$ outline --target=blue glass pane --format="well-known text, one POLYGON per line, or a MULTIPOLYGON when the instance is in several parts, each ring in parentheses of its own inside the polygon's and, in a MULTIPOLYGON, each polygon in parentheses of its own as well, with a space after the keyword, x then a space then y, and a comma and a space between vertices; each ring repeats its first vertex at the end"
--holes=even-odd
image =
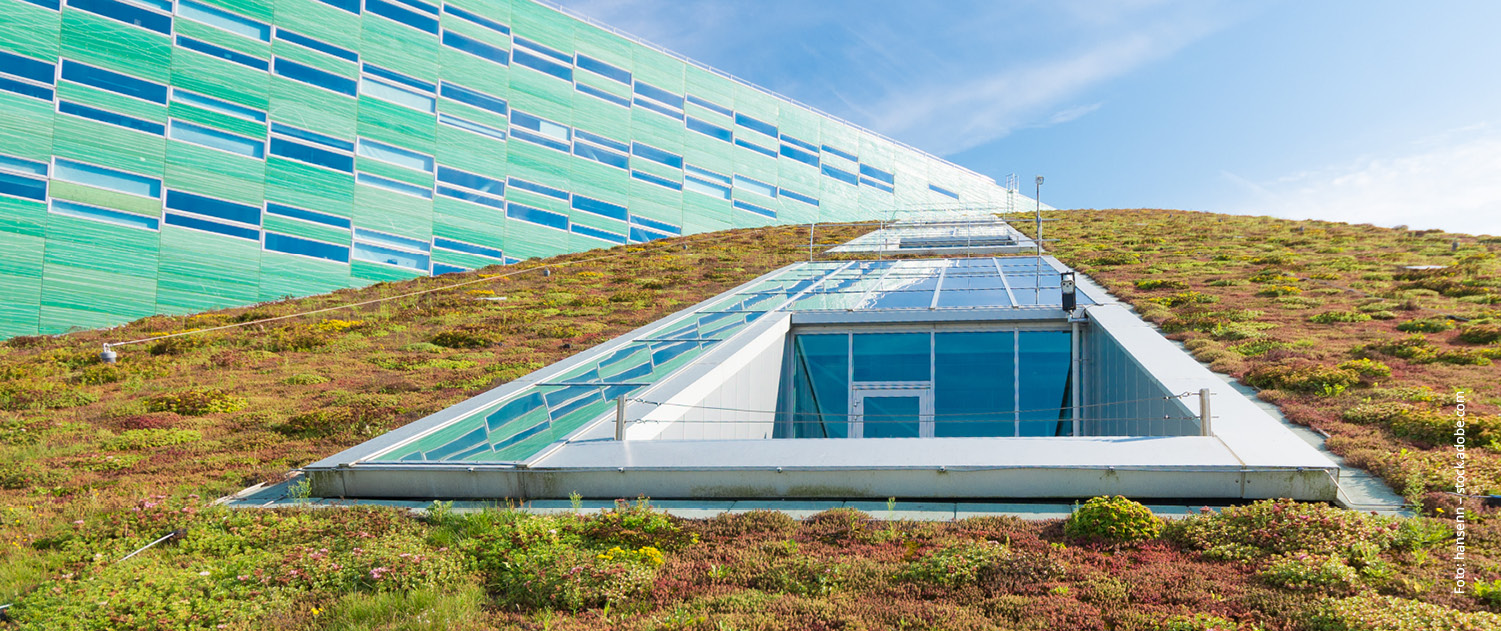
POLYGON ((59 10, 59 0, 24 0, 38 6, 55 11, 59 10))
POLYGON ((913 438, 919 436, 921 400, 918 396, 864 396, 862 400, 861 420, 863 425, 862 438, 913 438))
POLYGON ((622 244, 627 242, 627 238, 623 235, 578 224, 572 224, 571 228, 573 233, 582 235, 614 243, 622 244))
POLYGON ((357 15, 361 13, 361 4, 360 0, 318 0, 324 3, 357 15))
POLYGON ((432 274, 435 276, 445 274, 472 271, 468 268, 440 263, 432 263, 432 274))
POLYGON ((260 159, 264 156, 264 144, 257 140, 253 140, 207 127, 172 120, 169 136, 174 139, 260 159))
POLYGON ((735 138, 734 144, 769 157, 775 158, 778 154, 775 150, 761 146, 751 142, 746 141, 740 138, 735 138))
POLYGON ((270 153, 276 155, 345 172, 353 172, 354 157, 274 137, 270 141, 270 153))
POLYGON ((54 94, 53 90, 46 87, 11 79, 4 77, 0 77, 0 90, 3 90, 46 101, 52 101, 54 94))
POLYGON ((57 159, 54 178, 86 185, 99 187, 137 195, 152 197, 161 197, 161 180, 134 174, 61 159, 57 159))
POLYGON ((353 97, 357 92, 357 83, 354 79, 350 79, 278 57, 275 60, 275 73, 289 79, 310 84, 353 97))
POLYGON ((444 29, 442 36, 442 44, 453 48, 502 65, 507 65, 509 61, 509 52, 505 49, 494 46, 444 29))
POLYGON ((271 129, 272 133, 280 134, 314 142, 345 151, 353 151, 355 146, 353 142, 348 141, 326 135, 284 125, 280 123, 273 123, 271 129))
POLYGON ((0 70, 17 76, 44 83, 50 84, 54 83, 55 64, 11 53, 0 51, 0 70))
POLYGON ((960 199, 958 194, 947 189, 930 184, 928 189, 930 190, 952 198, 956 200, 960 199))
POLYGON ((381 0, 365 0, 365 9, 370 12, 428 33, 438 34, 438 22, 437 18, 421 14, 404 7, 381 0))
POLYGON ((450 4, 445 4, 443 8, 444 12, 449 14, 501 33, 509 35, 511 31, 509 27, 500 23, 454 6, 450 4))
POLYGON ((827 153, 840 157, 852 162, 857 162, 858 158, 849 152, 843 151, 826 144, 822 146, 822 150, 827 153))
POLYGON ((508 179, 508 185, 513 189, 523 190, 554 198, 565 201, 570 199, 569 193, 563 190, 519 179, 513 177, 508 179))
POLYGON ((576 209, 623 221, 627 220, 628 216, 627 209, 623 206, 573 194, 571 206, 576 209))
POLYGON ((430 251, 430 245, 427 241, 359 228, 355 228, 354 233, 354 238, 359 240, 392 247, 426 251, 430 251))
POLYGON ((257 207, 220 200, 174 190, 167 190, 165 205, 170 208, 248 224, 260 224, 261 209, 257 207))
POLYGON ((819 206, 819 201, 812 197, 783 188, 779 189, 780 195, 803 203, 815 206, 819 206))
POLYGON ((1068 382, 1071 354, 1071 334, 1066 331, 1024 331, 1019 333, 1017 366, 1019 381, 1020 436, 1044 436, 1067 435, 1072 423, 1064 419, 1070 419, 1068 382))
POLYGON ((351 229, 351 220, 347 218, 329 214, 301 209, 275 203, 266 203, 266 213, 323 224, 344 229, 351 229))
POLYGON ((674 190, 682 190, 683 185, 681 183, 640 171, 632 170, 631 176, 636 179, 674 190))
POLYGON ((135 228, 154 230, 158 229, 159 222, 157 218, 58 200, 53 200, 50 207, 50 211, 57 214, 135 228))
POLYGON ((171 98, 175 101, 226 114, 259 122, 266 122, 266 114, 258 110, 213 98, 185 91, 179 88, 174 88, 171 98))
POLYGON ((574 144, 574 155, 614 167, 622 169, 629 169, 629 158, 624 154, 580 142, 574 144))
POLYGON ((363 173, 359 173, 356 178, 359 183, 413 196, 431 199, 433 192, 430 188, 426 188, 395 180, 363 173))
POLYGON ((782 144, 780 150, 781 155, 815 167, 819 166, 820 160, 817 154, 805 151, 787 144, 782 144))
POLYGON ((437 5, 424 2, 420 0, 397 0, 397 1, 416 9, 435 15, 439 14, 439 8, 437 5))
POLYGON ((731 191, 729 187, 692 176, 686 176, 683 183, 684 190, 691 191, 699 193, 720 199, 727 200, 731 199, 731 191))
POLYGON ((500 210, 504 211, 505 207, 505 202, 498 198, 491 197, 476 193, 439 184, 436 189, 437 194, 480 204, 488 205, 500 210))
POLYGON ((807 142, 785 134, 781 134, 780 137, 784 142, 788 143, 812 153, 816 154, 820 151, 820 147, 811 143, 807 142))
POLYGON ((576 58, 576 64, 579 68, 584 69, 625 84, 630 86, 632 82, 631 73, 623 69, 599 60, 580 54, 576 58))
POLYGON ((363 72, 368 75, 404 84, 412 88, 425 92, 434 92, 437 88, 436 84, 366 63, 363 67, 363 72))
POLYGON ((113 0, 68 0, 67 5, 77 8, 164 34, 170 34, 172 30, 172 17, 113 0))
POLYGON ((777 188, 769 184, 754 179, 739 175, 734 176, 734 186, 739 189, 756 193, 768 197, 773 198, 777 197, 777 188))
POLYGON ((347 246, 337 245, 271 232, 265 232, 265 249, 273 251, 306 256, 345 263, 349 263, 349 250, 347 246))
POLYGON ((566 153, 571 153, 570 144, 536 133, 518 129, 513 129, 511 133, 512 138, 528 142, 559 151, 566 153))
POLYGON ((637 81, 634 87, 636 93, 675 107, 681 109, 684 104, 684 98, 667 91, 645 83, 637 81))
POLYGON ((852 364, 854 381, 930 381, 930 336, 926 333, 864 333, 853 335, 853 354, 852 364))
POLYGON ((521 37, 514 37, 513 39, 516 44, 532 49, 536 53, 546 56, 565 64, 572 65, 574 60, 574 56, 540 44, 534 41, 521 37))
POLYGON ((58 111, 67 114, 83 117, 110 124, 158 135, 165 134, 165 126, 159 123, 144 120, 108 111, 63 101, 58 104, 58 111))
POLYGON ((175 40, 179 47, 247 66, 265 72, 269 66, 267 61, 250 55, 204 42, 199 40, 179 35, 175 40))
POLYGON ((686 120, 686 125, 688 129, 727 142, 732 142, 733 136, 730 130, 711 124, 707 122, 690 116, 686 120))
POLYGON ((503 260, 504 258, 501 250, 439 237, 435 237, 433 244, 436 247, 488 257, 503 260))
POLYGON ((630 215, 630 223, 637 224, 655 230, 669 233, 675 235, 679 235, 682 233, 681 228, 672 224, 639 216, 635 215, 630 215))
POLYGON ((32 199, 42 201, 46 199, 47 184, 45 180, 33 179, 7 173, 0 172, 0 195, 7 195, 32 199))
POLYGON ((675 235, 657 232, 634 226, 629 229, 630 240, 634 242, 647 242, 659 239, 670 238, 675 235))
POLYGON ((1014 355, 1015 333, 1011 331, 941 333, 934 334, 934 393, 935 437, 966 436, 1015 436, 1015 359, 1014 355))
POLYGON ((698 97, 691 95, 685 95, 688 102, 721 114, 725 116, 734 116, 734 112, 728 108, 698 97))
POLYGON ((629 152, 630 148, 627 144, 596 134, 576 129, 575 134, 577 139, 583 140, 598 144, 608 148, 623 152, 629 152))
POLYGON ((353 62, 358 62, 358 54, 354 51, 330 44, 278 27, 276 31, 277 38, 353 62))
POLYGON ((772 138, 778 138, 778 131, 775 126, 744 114, 736 113, 735 118, 736 123, 746 128, 766 135, 772 138))
POLYGON ((732 205, 738 209, 745 210, 763 216, 770 218, 776 218, 776 213, 774 210, 737 200, 735 200, 732 205))
POLYGON ((569 222, 565 215, 508 202, 506 212, 508 218, 515 219, 567 231, 569 222))
POLYGON ((582 83, 577 83, 575 87, 577 91, 593 96, 622 107, 630 107, 630 100, 582 83))
POLYGON ((880 170, 865 164, 861 164, 859 170, 861 175, 872 178, 890 185, 894 185, 894 175, 885 171, 880 170))
POLYGON ((496 195, 504 195, 505 182, 443 166, 438 166, 437 177, 439 181, 445 182, 496 195))
POLYGON ((518 65, 525 66, 566 81, 572 81, 572 68, 537 55, 532 54, 521 48, 517 48, 512 51, 512 59, 518 65))
POLYGON ((860 185, 867 186, 888 193, 893 193, 895 188, 863 176, 860 180, 860 185))
POLYGON ((852 185, 858 185, 858 179, 856 175, 850 172, 825 164, 821 166, 823 174, 852 185))
POLYGON ((270 41, 271 26, 215 7, 188 0, 178 0, 177 11, 179 16, 207 24, 241 35, 263 41, 270 41))
POLYGON ((657 162, 673 168, 683 169, 683 160, 681 156, 637 142, 632 144, 632 151, 633 155, 657 162))
POLYGON ((359 242, 355 242, 351 251, 351 258, 359 260, 385 264, 427 272, 429 268, 429 255, 410 252, 359 242))
POLYGON ((157 103, 165 104, 167 97, 167 86, 68 60, 63 60, 61 76, 64 79, 157 103))
POLYGON ((822 335, 804 335, 795 336, 793 366, 793 396, 791 420, 793 438, 837 438, 847 436, 848 425, 849 379, 848 336, 844 334, 822 335))
POLYGON ((441 87, 441 96, 505 116, 508 112, 507 102, 503 99, 449 83, 445 81, 441 87))
POLYGON ((680 121, 684 119, 683 111, 674 109, 670 107, 645 98, 638 97, 632 100, 634 104, 680 121))
POLYGON ((0 155, 0 168, 31 174, 42 176, 48 175, 49 169, 48 163, 18 158, 12 156, 0 155))
POLYGON ((165 224, 211 232, 233 237, 257 241, 261 238, 259 230, 255 229, 229 225, 170 212, 166 212, 164 218, 165 224))
POLYGON ((382 81, 369 77, 362 77, 359 83, 359 89, 361 94, 370 96, 408 107, 426 113, 433 113, 436 109, 436 99, 432 96, 407 87, 400 86, 382 81))

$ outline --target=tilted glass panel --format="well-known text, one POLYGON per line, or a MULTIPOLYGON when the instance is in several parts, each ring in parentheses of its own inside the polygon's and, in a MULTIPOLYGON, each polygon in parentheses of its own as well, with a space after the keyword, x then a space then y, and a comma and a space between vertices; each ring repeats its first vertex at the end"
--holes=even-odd
POLYGON ((934 395, 935 437, 1015 436, 1015 331, 988 331, 983 332, 940 332, 934 334, 934 395))
POLYGON ((793 398, 791 414, 791 438, 842 438, 848 436, 849 368, 849 340, 847 334, 803 334, 795 336, 792 362, 793 382, 793 398))
POLYGON ((853 351, 852 364, 853 380, 857 382, 896 381, 927 381, 931 379, 930 368, 930 335, 926 333, 868 333, 853 335, 852 347, 853 351))
POLYGON ((1018 401, 1021 436, 1047 436, 1070 435, 1072 426, 1069 405, 1069 377, 1071 358, 1071 334, 1067 331, 1023 331, 1018 334, 1018 401))
POLYGON ((921 398, 917 396, 864 396, 861 414, 862 438, 914 438, 919 436, 921 405, 921 398))

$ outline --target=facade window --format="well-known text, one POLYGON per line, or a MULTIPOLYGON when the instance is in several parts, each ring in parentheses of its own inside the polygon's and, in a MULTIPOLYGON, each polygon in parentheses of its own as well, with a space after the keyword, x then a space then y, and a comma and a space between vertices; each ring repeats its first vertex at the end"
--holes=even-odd
POLYGON ((501 250, 497 249, 435 236, 433 243, 434 247, 481 256, 492 258, 503 261, 504 257, 501 250))
POLYGON ((271 129, 272 133, 288 136, 302 140, 310 141, 343 151, 353 152, 355 143, 322 134, 301 129, 278 123, 273 123, 271 129))
POLYGON ((254 140, 203 126, 172 120, 169 127, 169 138, 259 159, 264 157, 264 143, 258 140, 254 140))
POLYGON ((355 241, 351 250, 351 259, 406 268, 425 272, 429 271, 430 261, 429 255, 391 248, 355 241))
POLYGON ((632 76, 629 71, 582 54, 577 54, 576 59, 577 67, 616 81, 629 86, 633 83, 632 76))
POLYGON ((403 87, 366 77, 361 77, 359 84, 360 93, 369 96, 428 113, 434 112, 436 108, 436 99, 431 96, 403 87))
POLYGON ((512 189, 517 189, 565 201, 570 200, 570 195, 567 191, 519 179, 513 177, 508 179, 508 186, 512 189))
POLYGON ((507 136, 505 131, 456 117, 446 114, 440 114, 438 119, 440 123, 502 141, 506 140, 507 136))
POLYGON ((356 52, 289 31, 280 27, 276 27, 276 37, 281 40, 352 62, 358 62, 359 58, 356 52))
POLYGON ((636 215, 630 215, 630 223, 648 228, 657 231, 666 233, 672 235, 682 235, 682 229, 676 225, 636 215))
POLYGON ((807 164, 816 168, 820 166, 820 160, 817 154, 811 153, 789 144, 782 144, 780 150, 780 155, 807 164))
POLYGON ((627 242, 627 236, 608 231, 578 224, 572 224, 571 229, 573 233, 598 239, 611 243, 622 244, 627 242))
POLYGON ((7 52, 0 50, 0 72, 6 73, 29 80, 47 84, 54 84, 55 64, 7 52))
POLYGON ((196 39, 178 35, 176 41, 178 47, 198 52, 213 57, 240 64, 261 71, 265 71, 269 68, 269 64, 266 60, 229 49, 207 43, 196 39))
POLYGON ((682 183, 648 173, 632 169, 631 174, 633 178, 672 190, 681 191, 683 187, 682 183))
POLYGON ((81 105, 61 100, 58 104, 58 112, 90 119, 100 122, 161 136, 165 131, 165 126, 161 124, 96 108, 81 105))
POLYGON ((270 41, 271 29, 270 25, 215 7, 188 0, 177 0, 177 15, 233 33, 266 42, 270 41))
POLYGON ((732 203, 735 208, 751 212, 763 216, 774 219, 776 218, 776 212, 771 209, 737 200, 732 203))
POLYGON ((632 142, 632 155, 659 163, 672 168, 679 169, 683 168, 683 160, 681 156, 637 142, 632 142))
POLYGON ((365 139, 359 140, 358 154, 363 157, 410 169, 431 173, 434 169, 434 159, 429 156, 413 151, 394 146, 365 139))
POLYGON ((164 224, 219 234, 232 237, 256 241, 260 241, 260 231, 256 229, 226 224, 172 212, 165 212, 163 219, 164 224))
POLYGON ((67 80, 159 104, 165 104, 167 100, 168 86, 65 59, 62 63, 61 79, 67 80))
POLYGON ((357 178, 358 183, 391 191, 426 199, 431 199, 433 195, 432 189, 418 186, 408 183, 363 173, 358 173, 357 178))
POLYGON ((319 1, 356 15, 361 14, 361 5, 360 0, 319 0, 319 1))
POLYGON ((575 209, 622 221, 628 221, 628 210, 623 206, 606 202, 575 194, 572 196, 571 207, 575 209))
POLYGON ((505 35, 510 35, 511 31, 509 27, 496 21, 486 18, 474 13, 454 6, 450 4, 445 3, 443 7, 443 12, 505 35))
POLYGON ((0 171, 0 195, 31 199, 45 202, 47 190, 47 180, 30 178, 0 171))
POLYGON ((384 0, 365 0, 365 10, 372 13, 424 32, 436 35, 438 31, 438 19, 434 16, 416 12, 409 9, 384 0))
POLYGON ((264 246, 266 250, 316 258, 345 263, 349 263, 349 247, 303 238, 268 231, 264 233, 264 246))
POLYGON ((823 164, 821 168, 823 174, 851 185, 858 185, 858 177, 853 173, 843 170, 828 164, 823 164))
POLYGON ((771 198, 777 198, 777 188, 769 184, 739 175, 734 176, 734 186, 738 189, 755 193, 771 198))
POLYGON ((733 133, 729 130, 690 116, 686 120, 686 125, 688 129, 711 137, 726 142, 732 142, 733 138, 733 133))
POLYGON ((826 153, 842 158, 851 162, 858 162, 858 158, 852 154, 838 149, 826 144, 822 146, 822 150, 826 153))
POLYGON ((951 198, 958 201, 960 198, 958 194, 954 192, 936 185, 930 184, 928 188, 930 190, 951 198))
POLYGON ((571 129, 566 126, 518 111, 513 111, 511 118, 513 128, 513 135, 517 138, 543 145, 566 153, 571 152, 571 129))
POLYGON ((814 206, 819 206, 819 202, 816 198, 783 188, 779 188, 779 192, 781 196, 814 206))
POLYGON ((506 214, 508 218, 566 231, 568 230, 569 221, 566 215, 511 202, 507 204, 506 214))
POLYGON ((440 96, 503 116, 508 116, 508 108, 506 100, 444 81, 441 85, 440 96))
POLYGON ((388 247, 426 252, 430 250, 430 244, 425 241, 356 227, 354 231, 354 239, 388 247))
POLYGON ((308 66, 277 57, 274 64, 274 72, 279 75, 292 80, 309 84, 352 97, 356 95, 357 81, 308 66))
POLYGON ((445 29, 442 34, 442 41, 444 45, 501 65, 509 65, 509 51, 445 29))
POLYGON ((731 196, 731 191, 729 187, 714 183, 688 174, 684 179, 683 186, 684 190, 695 192, 719 199, 729 200, 731 196))
POLYGON ((52 101, 54 97, 54 91, 50 88, 30 83, 14 80, 6 77, 0 76, 0 90, 2 90, 45 101, 52 101))
POLYGON ((18 158, 13 156, 0 155, 0 169, 8 170, 13 172, 31 175, 46 177, 49 171, 49 167, 47 163, 18 158))
POLYGON ((574 155, 620 169, 629 169, 629 158, 624 154, 588 143, 577 140, 574 145, 574 155))
POLYGON ((761 133, 774 139, 778 139, 778 131, 775 126, 760 120, 744 114, 736 113, 735 120, 737 124, 753 131, 761 133))
POLYGON ((734 112, 728 108, 719 105, 707 100, 691 95, 685 95, 688 102, 710 110, 728 117, 734 117, 734 112))
POLYGON ((637 80, 634 85, 634 89, 636 94, 650 98, 664 104, 680 109, 684 106, 684 98, 671 93, 665 90, 637 80))
POLYGON ((512 59, 516 63, 569 82, 573 81, 573 57, 523 38, 515 37, 513 41, 512 59))
POLYGON ((646 109, 680 121, 684 119, 684 115, 682 111, 646 98, 638 96, 633 101, 633 103, 646 109))
POLYGON ((246 224, 257 225, 261 223, 261 208, 173 190, 166 191, 165 206, 170 209, 246 224))
POLYGON ((172 88, 172 100, 178 102, 227 115, 257 122, 266 122, 266 114, 258 110, 221 100, 186 91, 179 88, 172 88))
POLYGON ((134 195, 161 198, 161 181, 158 179, 72 161, 56 158, 53 178, 134 195))
POLYGON ((352 227, 351 220, 345 217, 307 210, 276 203, 267 203, 265 212, 269 214, 322 224, 347 230, 352 227))
POLYGON ((68 0, 68 6, 94 13, 132 25, 166 35, 170 35, 172 31, 172 17, 167 15, 115 0, 68 0))
POLYGON ((746 141, 745 139, 736 137, 734 141, 735 145, 742 147, 771 158, 777 158, 777 153, 775 150, 761 146, 752 142, 746 141))
POLYGON ((505 190, 505 183, 502 181, 474 174, 443 166, 439 166, 437 170, 437 177, 438 181, 447 183, 494 195, 503 195, 505 190))
POLYGON ((61 215, 140 229, 153 230, 159 230, 159 222, 157 218, 54 199, 49 206, 50 212, 61 215))
POLYGON ((578 91, 622 107, 630 108, 630 100, 583 83, 576 83, 574 88, 578 91))
POLYGON ((269 154, 275 155, 347 173, 353 173, 354 157, 348 154, 339 153, 277 137, 271 137, 269 147, 269 154))

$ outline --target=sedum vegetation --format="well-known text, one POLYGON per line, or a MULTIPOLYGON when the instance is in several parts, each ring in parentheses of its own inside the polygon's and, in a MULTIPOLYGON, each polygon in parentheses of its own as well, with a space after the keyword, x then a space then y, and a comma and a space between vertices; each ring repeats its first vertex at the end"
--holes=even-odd
MULTIPOLYGON (((770 228, 710 234, 183 317, 153 316, 116 329, 10 340, 0 346, 0 597, 15 629, 1073 629, 1350 631, 1501 628, 1501 525, 1494 511, 1467 499, 1469 591, 1453 592, 1453 515, 1450 428, 1461 388, 1472 427, 1469 477, 1476 493, 1501 492, 1496 358, 1501 360, 1501 266, 1491 253, 1499 243, 1464 235, 1155 210, 1060 212, 1048 230, 1057 256, 1105 285, 1215 368, 1254 385, 1292 419, 1330 434, 1330 448, 1395 485, 1422 507, 1423 517, 1402 520, 1285 501, 1267 501, 1165 522, 1124 497, 1083 503, 1075 519, 1038 522, 985 517, 950 523, 884 522, 854 510, 836 509, 799 521, 767 511, 682 521, 635 500, 605 512, 540 516, 505 509, 460 514, 441 502, 419 515, 386 508, 227 510, 208 501, 375 436, 806 256, 807 228, 770 228), (306 317, 276 317, 486 278, 486 282, 306 317), (99 344, 139 338, 113 366, 96 362, 99 344), (163 335, 235 323, 248 326, 177 337, 163 335), (169 533, 168 541, 124 562, 121 557, 169 533), (550 276, 531 270, 541 263, 557 264, 550 276), (1402 265, 1443 265, 1439 270, 1404 270, 1402 265)), ((868 225, 819 227, 817 242, 844 241, 872 228, 868 225)))

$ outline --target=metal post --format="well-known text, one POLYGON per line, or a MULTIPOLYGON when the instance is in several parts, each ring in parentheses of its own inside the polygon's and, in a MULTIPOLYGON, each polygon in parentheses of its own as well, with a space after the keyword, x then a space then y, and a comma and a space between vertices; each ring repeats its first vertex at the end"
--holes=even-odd
POLYGON ((616 400, 616 413, 615 436, 615 441, 625 441, 625 436, 626 414, 625 412, 626 404, 626 399, 624 395, 619 395, 616 400))
POLYGON ((808 257, 809 262, 814 261, 814 236, 815 234, 816 222, 812 222, 810 225, 808 257))
POLYGON ((1040 187, 1044 181, 1044 177, 1039 175, 1035 180, 1036 187, 1035 192, 1035 227, 1035 242, 1037 254, 1040 257, 1042 253, 1041 243, 1043 238, 1041 228, 1040 203, 1040 187))
POLYGON ((1071 368, 1072 372, 1071 387, 1071 416, 1073 428, 1073 436, 1081 436, 1081 428, 1082 355, 1081 350, 1080 323, 1076 320, 1071 323, 1071 368))
POLYGON ((1210 401, 1211 393, 1208 388, 1203 388, 1199 390, 1200 407, 1201 429, 1201 436, 1212 436, 1211 423, 1211 406, 1210 401))

